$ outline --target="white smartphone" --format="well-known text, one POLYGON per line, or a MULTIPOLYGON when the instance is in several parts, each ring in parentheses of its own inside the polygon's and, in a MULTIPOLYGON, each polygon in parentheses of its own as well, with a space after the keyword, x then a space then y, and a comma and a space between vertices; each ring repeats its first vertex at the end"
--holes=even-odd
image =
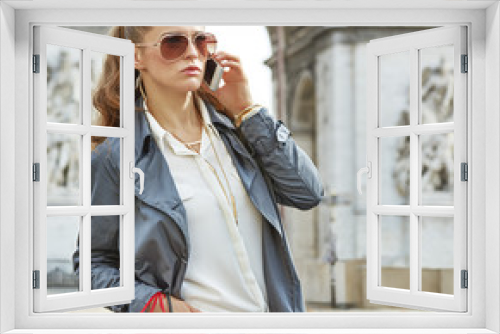
POLYGON ((222 77, 222 75, 224 71, 223 67, 216 61, 211 58, 208 58, 206 65, 204 76, 204 80, 213 92, 219 88, 220 81, 222 77))

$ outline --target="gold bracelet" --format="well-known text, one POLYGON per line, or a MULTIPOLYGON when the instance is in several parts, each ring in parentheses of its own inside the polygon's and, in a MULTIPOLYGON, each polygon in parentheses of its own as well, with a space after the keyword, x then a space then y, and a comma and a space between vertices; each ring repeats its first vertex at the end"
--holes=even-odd
POLYGON ((235 126, 238 127, 239 127, 244 117, 244 116, 258 108, 262 108, 262 106, 258 104, 254 104, 246 108, 235 117, 234 122, 235 126))
POLYGON ((243 114, 251 109, 257 105, 258 104, 253 104, 249 106, 244 109, 235 116, 233 117, 233 121, 235 121, 243 115, 241 114, 243 114))

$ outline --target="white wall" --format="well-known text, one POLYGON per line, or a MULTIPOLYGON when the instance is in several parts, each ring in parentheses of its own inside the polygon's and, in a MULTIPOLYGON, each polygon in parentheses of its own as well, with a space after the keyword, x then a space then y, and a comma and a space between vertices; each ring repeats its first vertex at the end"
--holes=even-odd
POLYGON ((486 204, 486 256, 494 259, 485 267, 486 291, 486 328, 500 333, 499 305, 500 295, 500 286, 499 259, 500 249, 498 244, 500 213, 499 203, 500 199, 499 156, 500 158, 499 113, 500 101, 499 86, 500 68, 499 64, 500 48, 500 21, 499 4, 497 3, 487 8, 486 25, 486 111, 486 160, 484 165, 480 165, 476 162, 472 168, 481 168, 485 165, 486 185, 486 204))
POLYGON ((0 298, 0 334, 14 328, 14 306, 12 302, 15 301, 14 260, 14 256, 3 256, 3 254, 14 254, 14 236, 15 208, 14 202, 15 180, 15 157, 13 144, 15 123, 14 97, 15 43, 15 12, 10 6, 0 2, 0 58, 0 174, 0 221, 7 221, 11 223, 0 225, 0 271, 0 290, 2 294, 0 298))

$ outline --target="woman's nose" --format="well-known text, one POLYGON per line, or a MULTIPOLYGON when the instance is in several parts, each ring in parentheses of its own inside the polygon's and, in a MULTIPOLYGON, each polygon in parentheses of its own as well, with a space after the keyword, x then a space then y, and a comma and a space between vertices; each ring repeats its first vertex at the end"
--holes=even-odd
POLYGON ((199 57, 200 55, 199 51, 195 44, 191 39, 188 44, 186 52, 186 56, 191 57, 199 57))

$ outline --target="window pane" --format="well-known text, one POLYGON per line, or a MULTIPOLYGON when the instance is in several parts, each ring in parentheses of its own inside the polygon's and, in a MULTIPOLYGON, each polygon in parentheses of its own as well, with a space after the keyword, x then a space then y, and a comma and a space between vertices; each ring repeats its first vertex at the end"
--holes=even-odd
POLYGON ((390 287, 404 289, 410 289, 410 268, 409 270, 410 261, 409 216, 379 216, 380 228, 380 262, 381 266, 380 270, 380 285, 384 287, 390 287))
POLYGON ((421 172, 421 205, 437 205, 454 206, 454 133, 449 133, 445 134, 420 135, 422 153, 421 172))
POLYGON ((47 293, 50 295, 81 291, 79 284, 79 278, 73 270, 72 256, 76 248, 80 225, 81 216, 52 216, 47 218, 47 293))
POLYGON ((120 286, 120 215, 113 215, 111 216, 91 216, 91 232, 92 236, 91 243, 92 272, 93 274, 103 268, 112 268, 105 277, 101 277, 92 281, 92 290, 96 290, 101 289, 120 286))
POLYGON ((91 124, 94 125, 119 127, 121 119, 120 114, 120 78, 119 74, 120 68, 120 57, 99 52, 91 51, 91 86, 93 99, 97 88, 108 87, 111 85, 111 89, 104 89, 100 91, 100 94, 95 97, 99 102, 96 103, 92 102, 92 107, 91 124), (104 118, 101 117, 101 111, 105 106, 99 103, 104 100, 112 101, 114 105, 106 105, 106 111, 111 113, 112 117, 104 118), (110 58, 110 72, 103 72, 104 67, 104 63, 108 56, 110 58), (117 78, 117 80, 113 82, 113 78, 117 78))
POLYGON ((437 47, 427 48, 419 50, 421 78, 421 118, 423 124, 430 123, 453 122, 454 90, 454 49, 453 45, 446 45, 437 47))
POLYGON ((422 283, 421 290, 423 291, 450 294, 453 294, 453 278, 454 272, 453 267, 454 263, 453 240, 454 227, 453 218, 447 217, 421 217, 420 222, 421 226, 420 230, 421 236, 421 267, 422 283))
POLYGON ((47 44, 47 122, 53 122, 62 123, 81 124, 80 110, 81 98, 81 62, 82 50, 60 46, 47 44))
POLYGON ((380 205, 409 205, 410 179, 410 136, 403 137, 396 137, 380 138, 380 169, 380 186, 381 196, 380 205))
POLYGON ((92 153, 92 160, 94 160, 91 169, 91 180, 86 182, 91 182, 91 205, 121 205, 120 175, 121 171, 120 167, 121 153, 121 139, 112 137, 100 137, 92 136, 92 146, 96 145, 92 153), (104 167, 103 164, 110 167, 104 167), (116 166, 112 165, 116 162, 116 166))
POLYGON ((47 169, 46 173, 47 179, 47 206, 66 206, 81 205, 80 186, 80 171, 81 143, 82 139, 80 135, 53 133, 47 133, 47 169))
POLYGON ((379 125, 381 127, 409 125, 410 81, 410 72, 409 51, 396 53, 379 56, 379 76, 380 80, 379 99, 380 116, 379 125))

